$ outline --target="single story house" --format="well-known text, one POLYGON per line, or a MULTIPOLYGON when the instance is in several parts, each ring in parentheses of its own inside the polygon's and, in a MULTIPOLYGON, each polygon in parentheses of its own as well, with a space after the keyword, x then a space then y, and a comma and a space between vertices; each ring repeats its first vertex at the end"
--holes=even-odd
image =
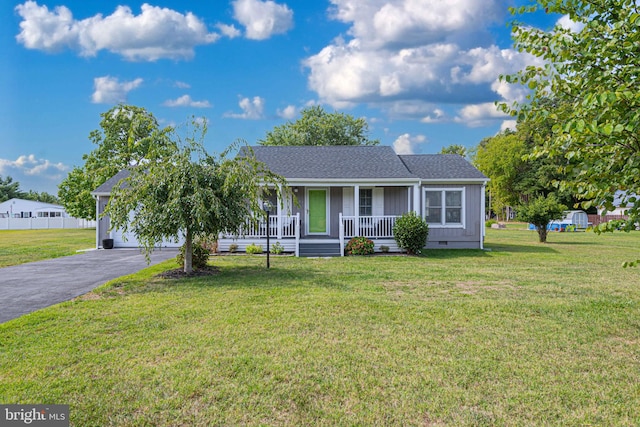
MULTIPOLYGON (((263 162, 271 171, 284 177, 295 199, 277 200, 274 191, 267 201, 273 206, 267 227, 266 222, 248 223, 239 235, 219 235, 218 247, 221 252, 229 251, 234 244, 237 251, 244 251, 248 244, 260 244, 266 250, 266 239, 269 231, 271 245, 278 242, 288 251, 300 256, 340 256, 349 239, 355 236, 364 236, 374 240, 376 252, 386 245, 392 253, 399 251, 393 236, 393 227, 397 218, 411 210, 423 217, 430 226, 426 248, 482 249, 484 240, 485 186, 489 179, 462 157, 454 154, 397 155, 390 146, 257 146, 251 147, 258 161, 263 162)), ((98 216, 104 211, 111 189, 127 174, 123 170, 93 192, 96 199, 98 216)), ((97 246, 106 235, 108 217, 98 218, 97 246)), ((123 245, 123 236, 111 233, 116 247, 123 245)), ((134 236, 129 236, 129 242, 135 242, 134 236)))
POLYGON ((61 205, 29 200, 13 198, 0 203, 0 218, 69 218, 68 214, 61 205))

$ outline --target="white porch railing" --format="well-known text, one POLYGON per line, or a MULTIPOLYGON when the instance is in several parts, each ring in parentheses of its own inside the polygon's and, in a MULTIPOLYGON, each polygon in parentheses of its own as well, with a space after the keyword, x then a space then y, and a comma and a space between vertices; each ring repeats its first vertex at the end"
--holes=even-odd
POLYGON ((393 238, 393 230, 397 216, 363 216, 359 217, 351 216, 344 216, 340 213, 340 231, 344 238, 351 238, 357 236, 362 236, 370 238, 393 238))
MULTIPOLYGON (((270 237, 279 239, 286 238, 299 238, 299 225, 300 219, 298 214, 290 216, 269 216, 269 233, 270 237)), ((260 220, 258 221, 247 221, 240 231, 238 236, 244 238, 267 238, 267 224, 265 220, 260 220)), ((225 237, 232 237, 228 235, 225 237)))

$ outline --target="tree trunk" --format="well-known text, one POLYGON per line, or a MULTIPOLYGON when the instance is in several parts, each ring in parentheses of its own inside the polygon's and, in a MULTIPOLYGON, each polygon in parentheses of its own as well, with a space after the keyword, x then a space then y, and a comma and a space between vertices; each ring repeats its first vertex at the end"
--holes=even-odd
POLYGON ((547 228, 547 224, 543 225, 545 226, 538 226, 537 229, 539 237, 539 242, 542 243, 546 243, 547 237, 547 232, 548 232, 547 228))
POLYGON ((191 273, 193 270, 193 249, 192 234, 190 230, 187 230, 185 241, 184 267, 184 273, 191 273))

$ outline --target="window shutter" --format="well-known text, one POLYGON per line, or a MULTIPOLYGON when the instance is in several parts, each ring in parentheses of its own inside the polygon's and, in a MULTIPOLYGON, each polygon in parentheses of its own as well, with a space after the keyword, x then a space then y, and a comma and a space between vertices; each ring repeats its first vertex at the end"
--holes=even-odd
POLYGON ((354 216, 354 191, 353 187, 343 187, 343 210, 342 212, 344 216, 354 216))
POLYGON ((373 204, 372 209, 372 216, 384 216, 384 188, 380 187, 373 188, 372 197, 373 198, 372 203, 373 204))

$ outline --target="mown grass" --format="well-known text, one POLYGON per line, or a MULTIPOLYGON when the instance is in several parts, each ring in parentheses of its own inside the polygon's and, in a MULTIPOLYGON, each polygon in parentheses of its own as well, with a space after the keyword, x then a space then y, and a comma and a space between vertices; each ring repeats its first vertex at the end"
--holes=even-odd
POLYGON ((95 247, 95 229, 50 229, 48 230, 0 230, 0 268, 13 265, 53 258, 75 254, 79 250, 95 247))
POLYGON ((638 256, 640 233, 596 236, 592 233, 552 233, 546 245, 537 244, 535 232, 515 228, 489 231, 486 244, 491 251, 430 251, 426 257, 359 257, 324 259, 272 258, 272 270, 264 269, 264 257, 214 257, 210 262, 221 270, 219 276, 172 281, 152 277, 162 270, 175 267, 171 261, 112 282, 83 297, 0 325, 0 403, 70 403, 74 426, 350 425, 640 425, 640 290, 637 269, 620 269, 621 262, 638 256))

